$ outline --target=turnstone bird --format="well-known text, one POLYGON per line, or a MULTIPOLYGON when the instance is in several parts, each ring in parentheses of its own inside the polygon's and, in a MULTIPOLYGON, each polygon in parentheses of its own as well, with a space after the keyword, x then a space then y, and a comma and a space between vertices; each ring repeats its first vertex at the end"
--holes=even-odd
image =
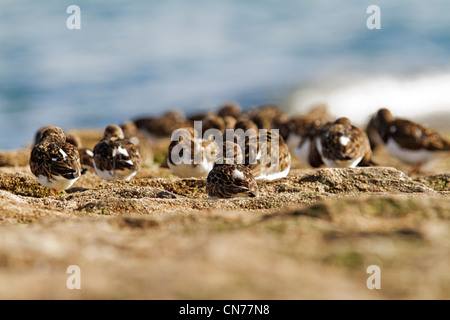
POLYGON ((385 144, 384 143, 378 131, 376 124, 376 119, 377 119, 376 115, 371 117, 368 123, 365 131, 369 139, 370 145, 372 150, 376 150, 379 146, 383 146, 385 144))
POLYGON ((139 118, 133 121, 139 129, 146 133, 147 137, 152 140, 156 140, 160 138, 166 138, 170 137, 173 131, 179 128, 188 127, 192 127, 193 125, 192 121, 185 118, 184 114, 175 111, 171 111, 166 113, 159 117, 147 117, 139 118))
MULTIPOLYGON (((282 137, 274 130, 269 131, 263 131, 258 137, 259 151, 257 155, 259 157, 255 165, 249 164, 257 180, 274 180, 283 178, 287 176, 290 170, 291 162, 291 156, 288 148, 282 137)), ((251 147, 246 147, 246 154, 250 148, 251 147)))
POLYGON ((72 186, 75 181, 80 177, 81 166, 79 153, 76 147, 66 141, 66 136, 63 130, 58 127, 52 126, 42 131, 39 142, 32 148, 30 159, 30 169, 40 184, 54 191, 55 195, 60 191, 66 190, 72 186))
POLYGON ((314 157, 314 137, 323 124, 330 122, 332 118, 328 112, 328 108, 324 105, 320 105, 313 108, 306 114, 292 116, 284 123, 280 124, 280 133, 285 140, 288 147, 292 152, 295 155, 304 163, 313 166, 315 162, 314 157))
POLYGON ((305 138, 305 137, 309 137, 311 140, 312 133, 316 130, 322 125, 329 122, 334 121, 331 116, 328 112, 328 108, 324 105, 319 105, 319 106, 312 108, 308 113, 299 115, 294 115, 292 116, 279 126, 280 133, 287 143, 289 148, 293 150, 299 146, 305 138))
POLYGON ((168 149, 167 163, 172 173, 181 178, 206 178, 213 167, 213 157, 218 153, 217 146, 213 141, 201 139, 197 136, 197 132, 192 128, 189 127, 185 128, 181 128, 174 131, 171 142, 168 149))
POLYGON ((322 120, 308 117, 299 116, 293 118, 286 124, 287 128, 282 126, 281 132, 285 128, 286 143, 288 147, 303 163, 311 165, 313 164, 312 155, 313 150, 314 138, 317 133, 320 129, 324 123, 322 120))
MULTIPOLYGON (((34 145, 38 144, 41 140, 45 131, 48 129, 54 129, 58 130, 58 126, 48 125, 42 127, 36 132, 35 136, 34 145)), ((69 134, 65 134, 66 138, 66 142, 71 144, 77 148, 81 148, 81 140, 77 135, 69 134)))
POLYGON ((352 168, 358 166, 366 166, 375 165, 372 161, 372 153, 367 135, 362 129, 351 124, 349 118, 341 117, 335 121, 325 124, 320 130, 316 138, 316 147, 323 163, 327 166, 333 168, 352 168))
POLYGON ((81 166, 82 169, 81 174, 85 174, 88 170, 90 170, 94 171, 93 162, 93 152, 91 149, 83 147, 82 144, 81 139, 76 135, 68 133, 67 135, 66 133, 66 141, 71 144, 75 146, 78 150, 80 156, 81 166))
POLYGON ((204 139, 208 139, 209 135, 207 130, 215 129, 219 131, 222 135, 225 130, 225 123, 223 118, 215 114, 208 114, 202 121, 202 135, 204 139))
POLYGON ((392 156, 407 164, 414 166, 410 173, 420 172, 422 166, 431 162, 435 157, 438 152, 445 151, 450 151, 450 141, 446 140, 435 131, 419 124, 405 119, 396 119, 387 108, 383 108, 378 111, 373 121, 373 125, 376 129, 388 153, 392 156))
POLYGON ((82 174, 86 173, 89 170, 95 171, 93 163, 93 160, 94 154, 92 150, 88 148, 87 148, 82 147, 78 149, 79 152, 82 169, 82 174))
POLYGON ((210 199, 241 197, 259 197, 259 189, 250 168, 242 164, 242 157, 241 147, 230 141, 226 141, 215 158, 215 162, 213 168, 209 173, 206 180, 206 191, 210 199))
MULTIPOLYGON (((90 149, 82 147, 82 143, 80 137, 77 135, 68 133, 66 136, 66 142, 71 144, 76 147, 79 153, 81 164, 82 169, 81 174, 83 174, 88 170, 93 170, 93 153, 90 149)), ((43 134, 47 129, 52 128, 54 129, 59 127, 53 126, 44 126, 37 131, 35 135, 35 140, 34 144, 37 145, 42 138, 43 134)))
POLYGON ((71 144, 75 146, 78 150, 80 157, 81 167, 82 169, 81 174, 85 174, 88 170, 90 170, 94 171, 93 162, 93 152, 92 150, 88 148, 82 147, 82 143, 81 140, 78 135, 77 135, 70 133, 66 134, 66 141, 71 144))
POLYGON ((120 126, 123 131, 125 139, 127 139, 135 145, 138 149, 140 156, 140 163, 141 167, 146 165, 149 166, 153 164, 154 159, 153 148, 153 143, 145 135, 141 130, 137 128, 136 124, 132 121, 124 121, 120 126))
POLYGON ((93 163, 96 173, 102 178, 107 181, 124 180, 129 180, 136 175, 140 164, 140 156, 136 146, 124 137, 122 129, 116 125, 110 125, 104 130, 104 135, 101 141, 95 145, 93 152, 94 154, 93 163))
POLYGON ((231 103, 227 103, 220 108, 218 112, 218 115, 223 118, 227 116, 233 117, 233 118, 237 119, 241 116, 242 110, 241 106, 236 102, 229 102, 231 103))
POLYGON ((215 113, 211 111, 207 111, 205 112, 200 112, 189 115, 189 117, 187 119, 192 122, 197 121, 201 121, 208 117, 208 116, 216 114, 215 113))
POLYGON ((225 125, 225 130, 228 129, 234 129, 237 121, 237 119, 231 116, 224 116, 222 117, 225 125))
MULTIPOLYGON (((51 128, 52 129, 58 130, 58 126, 48 125, 42 127, 35 133, 34 142, 33 146, 37 145, 41 140, 43 136, 43 135, 46 130, 51 128)), ((67 137, 66 138, 67 140, 67 137)))
MULTIPOLYGON (((291 161, 291 156, 288 147, 281 136, 276 129, 269 130, 263 129, 258 130, 256 124, 250 120, 241 120, 236 123, 233 142, 237 143, 244 150, 244 164, 248 166, 252 171, 256 180, 274 180, 286 177, 290 171, 291 161)), ((224 137, 226 141, 230 141, 229 137, 225 133, 224 137)))
POLYGON ((123 132, 124 136, 124 137, 137 146, 139 145, 140 141, 140 134, 139 130, 136 125, 133 121, 124 121, 120 126, 123 132))
POLYGON ((252 121, 244 118, 245 119, 239 119, 235 124, 234 129, 236 130, 241 129, 245 132, 247 132, 249 130, 254 130, 257 135, 259 131, 259 129, 255 122, 252 121))
POLYGON ((268 130, 273 129, 277 129, 283 123, 287 121, 288 117, 278 106, 270 104, 262 106, 256 110, 251 110, 253 111, 248 112, 249 119, 253 121, 260 129, 266 129, 268 130))

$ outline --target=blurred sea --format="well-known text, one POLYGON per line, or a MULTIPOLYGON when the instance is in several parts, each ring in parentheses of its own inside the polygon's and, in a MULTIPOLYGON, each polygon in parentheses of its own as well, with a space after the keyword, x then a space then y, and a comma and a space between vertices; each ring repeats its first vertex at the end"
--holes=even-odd
POLYGON ((65 0, 1 0, 0 5, 0 150, 21 148, 32 140, 36 130, 44 125, 55 124, 66 130, 81 127, 101 128, 143 115, 159 115, 171 109, 178 109, 187 113, 216 108, 228 101, 237 101, 245 108, 270 103, 277 103, 290 113, 302 113, 316 103, 327 103, 334 114, 348 116, 355 122, 364 123, 370 113, 382 106, 388 106, 398 115, 422 119, 428 113, 442 115, 450 113, 450 0, 415 1, 401 0, 392 1, 258 0, 195 0, 109 1, 65 0), (367 7, 373 3, 381 8, 381 30, 367 30, 367 7), (67 30, 67 6, 77 4, 81 10, 81 30, 67 30))

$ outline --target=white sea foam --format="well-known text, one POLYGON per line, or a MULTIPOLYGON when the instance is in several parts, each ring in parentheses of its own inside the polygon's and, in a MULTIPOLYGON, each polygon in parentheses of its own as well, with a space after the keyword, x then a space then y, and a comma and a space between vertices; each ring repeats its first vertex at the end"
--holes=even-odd
POLYGON ((379 76, 364 79, 356 78, 346 82, 332 82, 324 83, 319 86, 311 86, 297 91, 293 94, 289 108, 291 113, 301 113, 305 112, 314 105, 321 103, 327 104, 331 113, 336 116, 348 116, 354 123, 364 124, 372 114, 382 107, 388 107, 395 116, 420 120, 424 116, 431 114, 440 114, 444 116, 450 116, 450 71, 445 72, 429 73, 411 77, 379 76))

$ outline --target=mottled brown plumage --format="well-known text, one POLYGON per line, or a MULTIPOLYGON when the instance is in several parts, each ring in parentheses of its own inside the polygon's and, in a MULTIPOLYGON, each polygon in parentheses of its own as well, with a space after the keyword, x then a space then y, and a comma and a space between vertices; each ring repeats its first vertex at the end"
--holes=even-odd
POLYGON ((311 109, 308 113, 300 115, 295 115, 291 117, 279 127, 281 136, 283 137, 290 151, 294 154, 304 163, 313 167, 317 167, 323 164, 320 155, 319 157, 315 145, 315 137, 322 126, 332 120, 331 116, 326 105, 320 105, 311 109))
POLYGON ((305 146, 307 148, 306 152, 308 153, 304 156, 307 157, 303 161, 310 165, 311 167, 316 168, 320 167, 324 164, 322 160, 322 157, 317 148, 317 142, 319 138, 320 140, 320 136, 317 134, 316 136, 312 137, 309 143, 309 145, 305 146))
POLYGON ((178 112, 172 111, 166 113, 159 117, 147 117, 139 118, 133 121, 139 129, 146 133, 151 139, 157 138, 161 138, 170 137, 173 131, 179 128, 188 127, 193 127, 193 122, 185 118, 183 114, 178 112))
POLYGON ((376 124, 376 116, 372 116, 374 117, 371 117, 367 125, 365 130, 369 140, 370 144, 372 150, 376 150, 379 147, 384 145, 384 143, 378 131, 376 124))
POLYGON ((207 131, 213 129, 219 130, 222 135, 225 130, 225 122, 223 118, 217 115, 213 114, 209 114, 203 119, 202 120, 202 135, 204 139, 208 139, 208 135, 207 131))
MULTIPOLYGON (((289 150, 284 140, 279 134, 276 129, 268 131, 263 129, 259 131, 255 123, 249 120, 237 121, 235 128, 235 135, 232 141, 238 144, 242 148, 244 155, 244 164, 248 166, 252 171, 256 180, 272 180, 286 177, 290 169, 291 162, 291 158, 289 150)), ((230 138, 225 135, 224 140, 230 138)))
POLYGON ((374 121, 374 126, 377 130, 383 142, 386 144, 390 138, 392 139, 403 148, 409 150, 450 151, 450 142, 445 139, 434 130, 409 120, 394 118, 390 111, 384 107, 378 111, 374 121))
MULTIPOLYGON (((257 140, 258 144, 257 150, 256 163, 249 163, 249 166, 257 180, 273 180, 283 178, 287 176, 290 170, 291 162, 291 156, 288 148, 282 137, 278 134, 276 130, 269 131, 265 130, 260 132, 257 140)), ((252 149, 252 143, 255 143, 255 140, 249 140, 245 149, 246 161, 251 161, 250 155, 254 154, 254 146, 252 149)))
POLYGON ((338 119, 334 122, 330 122, 326 124, 320 129, 319 134, 316 139, 316 148, 321 157, 322 161, 329 167, 350 167, 375 165, 372 161, 372 154, 369 141, 365 132, 361 129, 351 124, 350 119, 343 117, 338 119))
MULTIPOLYGON (((200 145, 195 143, 195 139, 199 137, 193 128, 187 127, 185 128, 181 128, 174 131, 172 136, 173 138, 170 143, 168 148, 168 152, 167 161, 173 165, 175 164, 173 157, 173 152, 174 148, 178 145, 183 144, 190 149, 191 155, 191 159, 194 159, 195 152, 198 152, 200 145)), ((183 151, 186 149, 181 149, 179 154, 176 156, 182 157, 184 156, 183 151)))
POLYGON ((123 180, 129 180, 136 175, 140 165, 140 156, 136 146, 127 139, 125 139, 122 129, 116 125, 110 125, 105 129, 104 138, 94 147, 93 154, 94 152, 93 162, 95 170, 99 176, 108 181, 123 180))
POLYGON ((251 120, 261 129, 267 129, 267 130, 279 128, 280 124, 281 124, 287 121, 288 117, 278 106, 270 104, 264 105, 257 109, 252 111, 248 112, 249 118, 251 120))
MULTIPOLYGON (((82 145, 81 140, 77 135, 72 134, 68 133, 70 134, 65 134, 66 138, 66 142, 71 144, 77 148, 81 148, 82 145)), ((43 137, 43 133, 48 129, 54 129, 58 130, 59 127, 51 125, 41 127, 36 133, 35 136, 34 145, 38 144, 42 138, 43 137)))
MULTIPOLYGON (((81 174, 83 174, 89 170, 93 169, 93 154, 91 150, 87 148, 82 147, 82 142, 80 137, 74 134, 66 134, 66 142, 71 144, 77 148, 79 153, 82 169, 81 174)), ((37 145, 42 138, 44 132, 48 129, 54 129, 59 127, 49 125, 42 127, 36 132, 34 144, 37 145)))
POLYGON ((174 174, 181 178, 189 178, 193 177, 198 178, 206 178, 213 165, 213 157, 218 153, 217 146, 213 141, 205 140, 201 139, 193 128, 188 127, 175 130, 172 136, 172 140, 169 145, 167 159, 167 163, 173 174, 174 174))
POLYGON ((219 116, 223 118, 227 116, 234 117, 232 118, 238 119, 240 116, 242 112, 242 108, 241 107, 238 103, 234 102, 231 102, 224 105, 219 109, 218 114, 219 116))
POLYGON ((423 165, 431 162, 435 157, 438 152, 450 151, 450 141, 445 139, 434 130, 421 125, 410 120, 395 118, 388 109, 384 108, 379 110, 375 116, 371 120, 371 127, 376 130, 382 142, 391 156, 396 158, 403 162, 414 166, 409 173, 415 173, 421 171, 423 165))
POLYGON ((211 111, 207 111, 203 112, 200 112, 189 115, 189 117, 187 119, 193 123, 195 121, 201 121, 210 115, 214 115, 215 113, 211 111))
MULTIPOLYGON (((328 120, 317 119, 309 116, 294 116, 287 122, 280 127, 280 133, 290 147, 291 145, 290 140, 300 140, 308 138, 311 139, 320 128, 325 124, 329 122, 328 120)), ((298 143, 292 144, 292 149, 298 147, 298 143)))
POLYGON ((39 141, 32 149, 30 157, 30 169, 40 184, 53 190, 56 196, 57 191, 67 190, 80 176, 81 166, 79 153, 76 147, 66 141, 66 134, 58 127, 52 126, 45 129, 41 132, 39 141))
POLYGON ((215 159, 216 161, 213 168, 209 173, 206 182, 206 191, 210 198, 214 199, 221 198, 246 197, 259 197, 259 189, 252 172, 247 166, 235 163, 243 159, 242 158, 240 147, 233 143, 228 141, 223 143, 221 150, 215 159))
MULTIPOLYGON (((56 130, 60 129, 59 127, 52 125, 48 125, 40 128, 35 134, 34 145, 36 145, 40 142, 43 137, 43 133, 48 129, 56 129, 56 130)), ((67 140, 67 135, 66 138, 67 140)))
POLYGON ((79 151, 80 159, 82 167, 82 174, 83 174, 89 170, 93 170, 93 173, 95 170, 93 164, 93 155, 94 157, 93 151, 87 148, 79 148, 78 151, 79 151))
POLYGON ((259 129, 255 122, 252 121, 248 119, 240 119, 236 121, 234 128, 236 130, 241 129, 245 132, 249 130, 254 130, 257 134, 259 130, 259 129))
POLYGON ((139 152, 140 156, 140 160, 141 166, 149 166, 153 164, 154 158, 154 144, 152 140, 148 138, 148 136, 141 130, 137 128, 136 124, 132 121, 124 121, 121 125, 124 135, 124 137, 134 144, 137 148, 139 152))
POLYGON ((225 129, 234 129, 237 121, 237 119, 231 116, 224 116, 223 118, 222 116, 225 125, 225 129))
POLYGON ((250 169, 248 167, 241 164, 215 164, 213 168, 210 172, 207 178, 206 187, 207 194, 212 198, 230 198, 242 196, 247 197, 258 197, 259 193, 257 184, 250 169))
POLYGON ((329 114, 327 106, 324 105, 320 105, 315 107, 310 110, 305 114, 291 116, 288 120, 281 124, 279 128, 280 129, 280 133, 285 140, 291 150, 292 149, 297 148, 299 140, 311 139, 315 135, 315 131, 319 129, 323 125, 333 120, 332 116, 329 114))

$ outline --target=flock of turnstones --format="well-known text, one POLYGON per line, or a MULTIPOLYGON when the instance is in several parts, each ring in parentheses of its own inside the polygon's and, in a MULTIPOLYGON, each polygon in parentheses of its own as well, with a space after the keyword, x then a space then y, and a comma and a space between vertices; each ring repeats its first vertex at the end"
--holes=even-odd
POLYGON ((170 143, 167 154, 167 165, 174 174, 182 178, 206 178, 206 191, 210 198, 255 197, 259 195, 257 180, 273 180, 287 177, 291 166, 291 153, 312 167, 350 168, 358 166, 375 166, 371 151, 379 145, 384 145, 389 154, 412 166, 412 171, 417 172, 439 152, 450 151, 450 142, 431 129, 408 120, 395 118, 388 109, 381 109, 373 116, 364 130, 354 125, 345 117, 333 119, 325 107, 318 107, 303 115, 288 116, 275 106, 271 105, 243 112, 238 104, 229 104, 220 108, 218 112, 200 113, 187 118, 173 111, 157 118, 142 118, 119 125, 111 125, 106 128, 103 137, 92 150, 81 148, 77 137, 67 136, 61 128, 48 125, 37 132, 30 158, 30 169, 40 184, 57 192, 69 189, 87 168, 92 168, 104 181, 129 180, 135 176, 140 167, 142 146, 140 139, 177 136, 170 143), (228 128, 235 132, 239 129, 253 134, 228 137, 228 128), (201 128, 195 127, 195 121, 200 121, 201 128), (210 131, 217 135, 207 135, 210 131), (217 133, 222 136, 218 140, 217 133))

